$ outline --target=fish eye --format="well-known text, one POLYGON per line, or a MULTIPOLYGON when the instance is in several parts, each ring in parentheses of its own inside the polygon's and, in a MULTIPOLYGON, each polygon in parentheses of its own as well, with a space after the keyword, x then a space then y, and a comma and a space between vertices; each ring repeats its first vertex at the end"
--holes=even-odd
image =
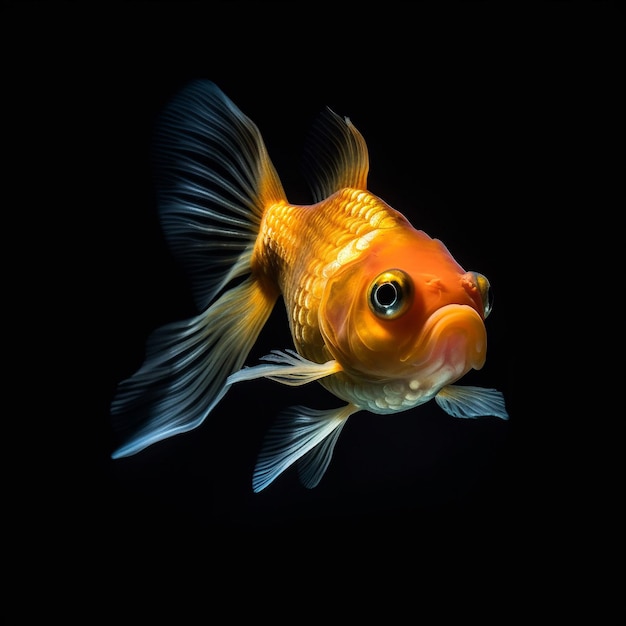
POLYGON ((378 317, 391 320, 397 318, 407 311, 411 303, 413 293, 411 280, 407 274, 401 270, 395 269, 391 269, 380 274, 371 284, 368 290, 368 303, 371 311, 378 317))
POLYGON ((476 286, 481 296, 483 306, 484 318, 486 319, 490 313, 493 307, 493 293, 490 286, 489 280, 484 275, 477 272, 469 272, 473 277, 476 286))

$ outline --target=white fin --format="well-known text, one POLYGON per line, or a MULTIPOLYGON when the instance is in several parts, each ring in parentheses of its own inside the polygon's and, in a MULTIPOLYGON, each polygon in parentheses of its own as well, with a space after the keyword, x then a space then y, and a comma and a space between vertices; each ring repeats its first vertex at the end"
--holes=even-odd
POLYGON ((297 460, 303 458, 303 463, 299 470, 300 479, 306 487, 312 488, 318 484, 329 464, 336 441, 349 416, 360 409, 351 404, 342 407, 328 410, 316 410, 301 406, 291 407, 280 415, 266 435, 254 472, 252 484, 255 493, 264 489, 297 460))
POLYGON ((341 367, 336 360, 331 360, 321 364, 310 361, 306 359, 293 350, 288 349, 284 351, 274 350, 269 354, 264 356, 260 359, 273 364, 262 364, 245 368, 229 376, 226 383, 231 384, 243 381, 256 379, 264 377, 290 386, 300 386, 340 371, 341 367))
POLYGON ((503 394, 495 389, 489 389, 473 386, 463 386, 449 385, 442 388, 435 397, 436 402, 445 412, 454 417, 463 418, 475 418, 487 416, 494 416, 506 420, 510 419, 505 407, 503 394))
POLYGON ((130 378, 120 383, 111 407, 114 426, 122 435, 124 444, 113 453, 113 458, 130 456, 156 442, 199 426, 228 390, 227 375, 241 367, 271 312, 276 298, 267 296, 256 281, 250 279, 222 295, 207 311, 189 320, 177 322, 156 330, 148 341, 146 359, 141 368, 130 378))

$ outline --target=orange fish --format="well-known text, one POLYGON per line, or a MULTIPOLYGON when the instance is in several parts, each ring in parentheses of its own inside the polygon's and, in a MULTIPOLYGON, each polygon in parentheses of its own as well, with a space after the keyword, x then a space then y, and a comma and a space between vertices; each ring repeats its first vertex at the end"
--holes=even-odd
POLYGON ((296 461, 300 480, 308 488, 317 486, 328 466, 339 434, 350 416, 362 410, 383 415, 409 410, 433 399, 449 415, 465 418, 492 416, 508 420, 503 395, 497 390, 453 385, 471 369, 480 369, 486 361, 487 336, 484 322, 491 309, 490 283, 484 275, 461 268, 442 242, 413 227, 403 215, 366 189, 369 164, 366 142, 350 120, 326 109, 315 124, 307 151, 314 204, 290 205, 257 127, 211 81, 193 81, 165 107, 154 146, 161 222, 169 245, 189 277, 198 315, 157 329, 148 340, 145 362, 134 375, 120 383, 110 411, 125 439, 112 458, 130 456, 159 441, 199 426, 233 385, 261 377, 289 385, 301 385, 316 381, 345 403, 336 409, 320 410, 299 406, 286 409, 266 435, 252 478, 253 491, 260 492, 296 461), (284 302, 295 349, 274 350, 257 365, 245 366, 246 359, 280 296, 284 302))

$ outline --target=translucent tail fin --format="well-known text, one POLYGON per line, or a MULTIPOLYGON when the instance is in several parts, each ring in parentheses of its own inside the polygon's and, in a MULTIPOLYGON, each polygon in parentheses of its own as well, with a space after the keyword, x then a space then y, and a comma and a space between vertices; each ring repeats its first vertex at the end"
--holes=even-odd
POLYGON ((231 386, 225 382, 230 374, 240 369, 274 306, 275 298, 267 296, 256 282, 249 280, 227 292, 205 312, 187 321, 173 323, 155 331, 148 341, 146 359, 142 367, 130 378, 120 383, 111 408, 114 426, 125 442, 112 454, 113 458, 130 456, 159 441, 199 426, 231 386))
POLYGON ((131 455, 160 440, 196 427, 203 421, 228 390, 227 377, 241 368, 278 298, 278 287, 269 283, 259 284, 251 273, 251 260, 263 213, 272 204, 287 199, 257 127, 211 81, 193 81, 168 104, 158 126, 154 146, 156 181, 161 222, 167 241, 190 281, 192 292, 200 314, 188 320, 176 322, 155 331, 149 339, 145 363, 132 377, 120 383, 111 408, 114 426, 123 438, 123 443, 113 454, 114 458, 131 455), (241 283, 233 288, 235 278, 241 283))
POLYGON ((162 115, 155 135, 154 148, 155 179, 161 223, 170 248, 190 280, 193 295, 199 310, 204 309, 231 280, 249 272, 251 251, 257 236, 262 216, 267 207, 286 198, 282 185, 269 157, 261 135, 255 124, 237 108, 213 82, 199 79, 191 83, 171 100, 162 115))

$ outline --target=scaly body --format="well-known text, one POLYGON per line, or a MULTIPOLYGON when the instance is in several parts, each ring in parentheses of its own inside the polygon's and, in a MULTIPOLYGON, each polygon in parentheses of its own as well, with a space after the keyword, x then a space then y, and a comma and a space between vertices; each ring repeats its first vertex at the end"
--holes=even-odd
POLYGON ((357 260, 365 248, 367 237, 381 229, 394 227, 404 222, 403 218, 373 195, 359 190, 345 189, 310 207, 280 204, 269 207, 263 219, 252 263, 253 268, 268 276, 282 293, 287 310, 292 337, 299 353, 307 359, 319 363, 334 358, 322 337, 318 317, 320 303, 326 284, 334 272, 347 262, 357 260))

